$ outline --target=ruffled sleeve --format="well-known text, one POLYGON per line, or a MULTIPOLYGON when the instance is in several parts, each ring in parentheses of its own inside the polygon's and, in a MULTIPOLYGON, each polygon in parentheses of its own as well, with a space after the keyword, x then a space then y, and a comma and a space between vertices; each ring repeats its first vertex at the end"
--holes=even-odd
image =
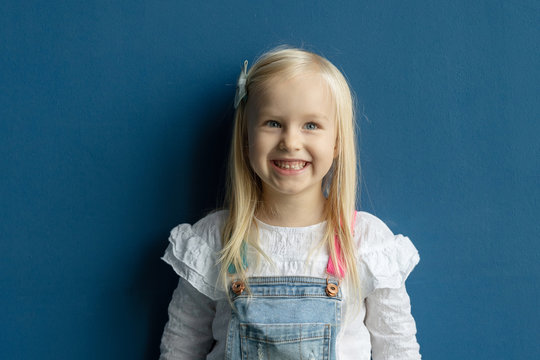
POLYGON ((406 291, 405 282, 410 273, 419 261, 418 252, 410 240, 402 235, 394 235, 382 221, 372 215, 361 213, 360 220, 356 225, 360 251, 360 275, 362 283, 362 291, 366 306, 365 324, 370 334, 373 360, 420 360, 419 345, 416 339, 416 325, 411 312, 410 299, 406 291))
POLYGON ((221 228, 226 216, 226 211, 221 211, 210 214, 192 226, 188 224, 182 224, 176 227, 171 231, 169 239, 169 244, 162 259, 171 266, 177 274, 188 282, 197 290, 211 299, 216 300, 224 296, 223 292, 218 285, 218 275, 219 271, 218 258, 221 247, 221 228))
POLYGON ((408 237, 400 235, 394 235, 390 229, 378 218, 370 214, 363 212, 358 212, 357 221, 355 227, 355 236, 359 244, 359 267, 363 296, 366 297, 372 292, 377 289, 397 289, 402 287, 410 273, 418 263, 420 258, 417 250, 408 237))

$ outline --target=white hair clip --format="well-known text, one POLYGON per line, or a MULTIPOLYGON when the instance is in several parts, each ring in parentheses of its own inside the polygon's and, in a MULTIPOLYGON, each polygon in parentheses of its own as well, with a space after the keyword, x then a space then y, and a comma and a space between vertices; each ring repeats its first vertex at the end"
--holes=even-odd
POLYGON ((234 104, 234 108, 237 109, 241 101, 245 98, 247 94, 246 90, 247 70, 248 62, 249 61, 245 60, 240 74, 238 78, 235 97, 234 104))

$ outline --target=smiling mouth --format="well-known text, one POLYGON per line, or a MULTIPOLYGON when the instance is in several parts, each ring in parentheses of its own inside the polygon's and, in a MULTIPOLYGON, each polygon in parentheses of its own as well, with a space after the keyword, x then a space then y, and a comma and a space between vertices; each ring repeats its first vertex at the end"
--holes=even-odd
POLYGON ((304 161, 291 161, 273 160, 274 165, 275 165, 279 168, 287 170, 300 170, 304 168, 308 163, 304 161))

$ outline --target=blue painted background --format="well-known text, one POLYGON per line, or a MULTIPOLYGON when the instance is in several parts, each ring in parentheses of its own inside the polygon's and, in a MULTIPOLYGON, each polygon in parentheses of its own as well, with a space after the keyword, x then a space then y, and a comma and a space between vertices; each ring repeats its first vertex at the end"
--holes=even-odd
POLYGON ((361 208, 380 216, 394 231, 410 235, 423 258, 408 282, 422 353, 426 359, 540 359, 539 272, 540 89, 539 42, 540 7, 538 1, 365 1, 349 2, 277 1, 256 5, 252 2, 110 1, 1 1, 0 5, 0 359, 155 359, 176 275, 159 259, 167 244, 168 231, 179 222, 193 222, 220 203, 235 81, 243 59, 251 60, 265 50, 282 43, 306 47, 324 54, 346 73, 358 97, 361 153, 363 176, 361 208))

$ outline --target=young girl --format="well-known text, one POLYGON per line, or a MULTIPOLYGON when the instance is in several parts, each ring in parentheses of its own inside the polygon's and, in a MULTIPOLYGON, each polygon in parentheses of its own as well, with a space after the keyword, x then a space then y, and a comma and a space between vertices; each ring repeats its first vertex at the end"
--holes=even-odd
POLYGON ((239 77, 235 104, 236 110, 230 161, 226 210, 214 212, 193 225, 182 224, 172 230, 169 245, 163 258, 181 277, 169 307, 169 320, 164 330, 161 346, 161 359, 371 359, 420 359, 415 323, 411 315, 405 280, 419 260, 418 252, 408 238, 393 234, 381 220, 367 213, 355 211, 357 168, 353 101, 347 81, 337 68, 321 56, 301 49, 279 48, 264 54, 247 72, 247 60, 239 77))

